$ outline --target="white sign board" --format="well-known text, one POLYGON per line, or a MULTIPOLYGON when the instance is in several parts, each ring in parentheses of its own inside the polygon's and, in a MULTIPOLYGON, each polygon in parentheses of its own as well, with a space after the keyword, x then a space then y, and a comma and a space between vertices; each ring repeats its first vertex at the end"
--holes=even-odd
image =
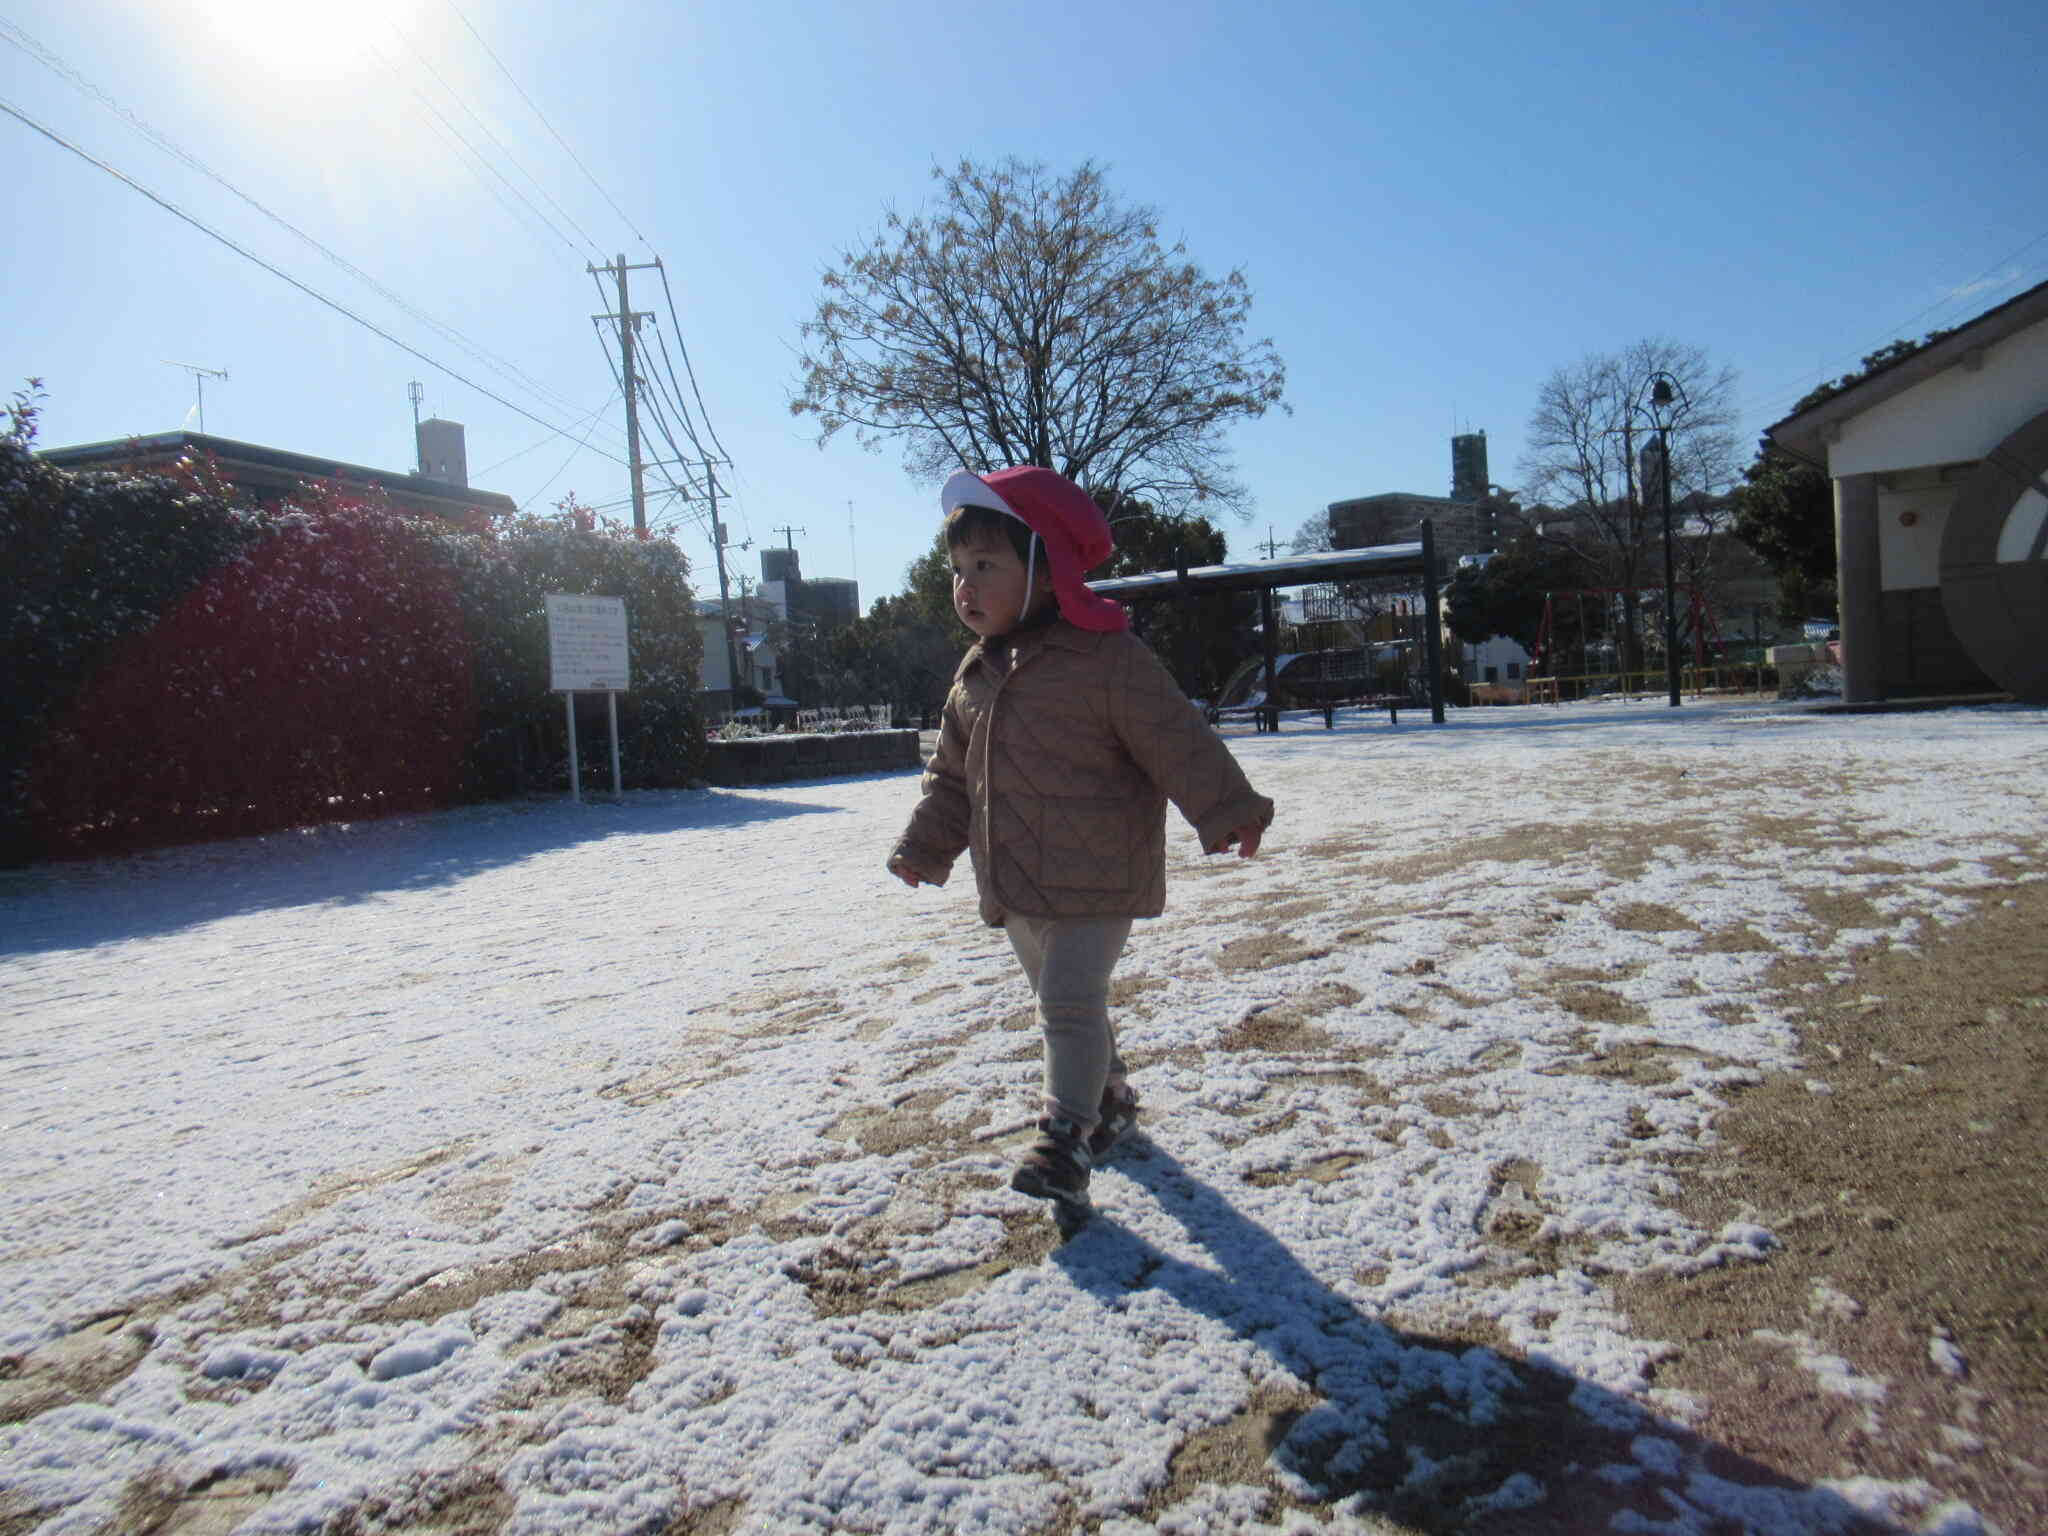
POLYGON ((549 627, 551 677, 551 691, 623 692, 630 687, 626 609, 624 598, 549 594, 545 598, 549 627))

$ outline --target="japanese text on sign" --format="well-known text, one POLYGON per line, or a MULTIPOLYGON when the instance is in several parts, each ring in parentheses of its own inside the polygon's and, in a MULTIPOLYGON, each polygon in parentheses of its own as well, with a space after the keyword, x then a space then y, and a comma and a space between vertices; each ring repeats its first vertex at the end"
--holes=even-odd
POLYGON ((551 691, 624 692, 630 688, 626 611, 624 598, 549 594, 545 599, 549 625, 551 691))

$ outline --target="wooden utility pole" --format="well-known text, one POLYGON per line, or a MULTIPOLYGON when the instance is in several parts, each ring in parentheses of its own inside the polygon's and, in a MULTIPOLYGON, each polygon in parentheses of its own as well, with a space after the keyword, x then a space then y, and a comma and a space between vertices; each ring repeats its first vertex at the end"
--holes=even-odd
POLYGON ((731 600, 724 551, 726 541, 725 528, 718 516, 718 492, 714 464, 707 454, 704 463, 707 493, 720 590, 723 633, 728 664, 729 689, 736 704, 741 681, 738 666, 737 650, 733 636, 731 600))
POLYGON ((641 539, 648 538, 637 410, 637 378, 635 368, 635 338, 638 320, 649 317, 651 312, 634 313, 629 306, 627 273, 631 270, 650 270, 659 263, 629 264, 621 252, 614 264, 603 267, 586 266, 586 270, 594 275, 600 272, 615 276, 618 295, 618 313, 594 318, 616 320, 619 327, 621 359, 621 386, 624 397, 628 439, 631 494, 635 533, 641 539))

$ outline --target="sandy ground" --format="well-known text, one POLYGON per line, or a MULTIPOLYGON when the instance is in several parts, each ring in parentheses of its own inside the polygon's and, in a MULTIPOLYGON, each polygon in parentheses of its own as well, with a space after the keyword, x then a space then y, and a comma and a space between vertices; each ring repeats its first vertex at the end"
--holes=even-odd
MULTIPOLYGON (((1912 872, 1863 859, 1855 887, 1809 893, 1816 961, 1780 953, 1757 999, 1796 1020, 1803 1058, 1797 1070, 1726 1083, 1711 1137, 1666 1162, 1679 1212, 1704 1231, 1754 1221, 1778 1238, 1765 1259, 1700 1269, 1599 1276, 1635 1339, 1664 1341, 1653 1386, 1698 1408, 1673 1461, 1702 1457, 1733 1484, 1793 1488, 1852 1479, 1928 1480, 2012 1536, 2048 1531, 2048 1222, 2038 1183, 2048 1062, 2048 839, 2024 834, 1964 918, 1921 926, 1914 945, 1865 944, 1844 961, 1836 936, 1885 928, 1878 910, 1912 872)), ((1443 1476, 1373 1518, 1376 1532, 1676 1531, 1668 1505, 1588 1471, 1644 1459, 1642 1447, 1574 1402, 1572 1380, 1528 1359, 1483 1311, 1440 1302, 1375 1318, 1410 1344, 1492 1350, 1515 1380, 1498 1422, 1403 1411, 1391 1454, 1429 1457, 1443 1476), (1540 1506, 1473 1517, 1451 1494, 1507 1470, 1524 1471, 1554 1491, 1540 1506)), ((1266 1489, 1265 1520, 1323 1526, 1337 1501, 1393 1464, 1342 1475, 1316 1459, 1314 1398, 1260 1389, 1244 1411, 1185 1442, 1138 1522, 1147 1530, 1220 1529, 1174 1515, 1218 1483, 1266 1489), (1327 1496, 1304 1499, 1273 1474, 1276 1454, 1327 1496)), ((0 1424, 107 1397, 149 1346, 141 1324, 192 1299, 173 1294, 149 1311, 111 1313, 27 1358, 0 1359, 0 1424)), ((1028 1220, 977 1268, 888 1286, 820 1259, 796 1273, 820 1316, 913 1318, 1008 1271, 1063 1262, 1049 1223, 1028 1220)), ((135 1479, 108 1531, 116 1536, 224 1536, 260 1513, 290 1476, 261 1467, 197 1481, 135 1479)), ((1345 987, 1305 981, 1284 1006, 1252 1010, 1215 1040, 1213 1057, 1299 1058, 1303 1073, 1373 1084, 1323 1028, 1348 1002, 1345 987)), ((513 1519, 513 1502, 483 1459, 406 1506, 364 1502, 322 1536, 428 1529, 443 1536, 499 1536, 513 1519)), ((1497 1168, 1484 1220, 1497 1262, 1473 1275, 1473 1295, 1523 1269, 1556 1269, 1586 1255, 1545 1246, 1543 1170, 1511 1163, 1497 1168)), ((1677 820, 1655 819, 1516 839, 1517 857, 1540 859, 1595 841, 1612 872, 1680 839, 1677 820)), ((574 1377, 551 1384, 562 1400, 620 1401, 647 1374, 653 1341, 621 1324, 612 1349, 580 1354, 574 1377)), ((1569 1070, 1676 1095, 1680 1050, 1653 1042, 1607 1048, 1569 1070)), ((1318 856, 1408 878, 1480 866, 1503 850, 1474 835, 1391 868, 1365 847, 1326 847, 1318 856)), ((1227 944, 1217 963, 1250 974, 1285 968, 1305 952, 1283 926, 1312 916, 1281 904, 1261 910, 1271 932, 1227 944)), ((947 1139, 915 1096, 893 1114, 841 1127, 868 1153, 947 1139)), ((1557 972, 1544 983, 1587 1026, 1627 1022, 1628 999, 1590 979, 1557 972)), ((1790 855, 1854 843, 1853 831, 1780 817, 1759 830, 1790 855)), ((679 1513, 661 1536, 723 1532, 745 1524, 745 1504, 728 1500, 679 1513)), ((1172 1195, 1179 1173, 1168 1138, 1132 1171, 1154 1200, 1172 1195)), ((1646 902, 1617 911, 1616 923, 1648 933, 1687 926, 1682 914, 1646 902)), ((753 1225, 780 1234, 793 1217, 753 1211, 690 1238, 712 1246, 753 1225)), ((1524 916, 1534 933, 1597 893, 1556 888, 1524 916)), ((592 1328, 628 1315, 624 1295, 589 1294, 568 1311, 592 1328)), ((49 1513, 0 1500, 0 1536, 26 1536, 49 1513)), ((501 1405, 510 1431, 534 1432, 547 1399, 501 1405)), ((1139 1011, 1161 979, 1124 979, 1117 1005, 1139 1011)), ((406 1161, 374 1175, 396 1187, 431 1173, 430 1161, 406 1161)), ((477 1278, 477 1295, 534 1278, 516 1265, 477 1278)), ((1024 1058, 1034 1053, 1023 1012, 1000 1021, 1024 1058)), ((1335 1160, 1284 1173, 1307 1184, 1345 1173, 1335 1160)), ((361 1187, 361 1179, 316 1191, 306 1207, 361 1187)), ((1829 1526, 1861 1536, 1895 1529, 1873 1521, 1829 1526)), ((1049 1529, 1095 1531, 1101 1522, 1070 1518, 1049 1529)), ((1724 1519, 1703 1536, 1761 1528, 1724 1519)), ((439 1295, 435 1316, 476 1297, 439 1295)), ((246 1285, 259 1303, 266 1276, 252 1269, 246 1285)), ((1368 942, 1346 927, 1329 944, 1368 942)), ((1941 1536, 1984 1531, 1974 1520, 1941 1536)))
POLYGON ((2048 886, 2035 881, 1989 900, 1975 918, 1933 935, 1920 954, 1864 953, 1851 980, 1827 983, 1810 967, 1781 963, 1777 980, 1795 999, 1812 1070, 1770 1078, 1720 1119, 1720 1149, 1681 1172, 1685 1211, 1699 1220, 1764 1219, 1784 1242, 1769 1264, 1622 1283, 1620 1299, 1638 1331, 1681 1344, 1658 1378, 1712 1404, 1697 1428, 1718 1444, 1761 1456, 1797 1478, 1933 1476, 2014 1535, 2048 1531, 2048 1219, 2040 1182, 2048 1066, 2048 886), (1785 1365, 1793 1355, 1838 1357, 1854 1381, 1887 1383, 1882 1401, 1827 1391, 1785 1365))

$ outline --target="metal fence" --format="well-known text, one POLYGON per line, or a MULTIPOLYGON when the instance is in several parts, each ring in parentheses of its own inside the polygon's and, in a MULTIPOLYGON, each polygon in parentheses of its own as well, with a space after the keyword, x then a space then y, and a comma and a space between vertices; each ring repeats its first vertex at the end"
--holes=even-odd
POLYGON ((795 710, 792 714, 777 711, 772 720, 769 711, 759 709, 739 714, 727 713, 707 716, 708 728, 715 730, 734 724, 758 726, 764 729, 774 729, 774 721, 788 721, 794 733, 829 733, 890 728, 893 723, 893 708, 885 703, 795 710))
MULTIPOLYGON (((1527 696, 1530 703, 1558 704, 1592 698, 1647 699, 1668 697, 1668 676, 1662 668, 1644 671, 1592 673, 1578 676, 1546 677, 1531 676, 1527 680, 1527 696)), ((1777 668, 1766 664, 1727 664, 1704 667, 1683 667, 1680 673, 1681 694, 1704 696, 1775 696, 1778 689, 1777 668)))

